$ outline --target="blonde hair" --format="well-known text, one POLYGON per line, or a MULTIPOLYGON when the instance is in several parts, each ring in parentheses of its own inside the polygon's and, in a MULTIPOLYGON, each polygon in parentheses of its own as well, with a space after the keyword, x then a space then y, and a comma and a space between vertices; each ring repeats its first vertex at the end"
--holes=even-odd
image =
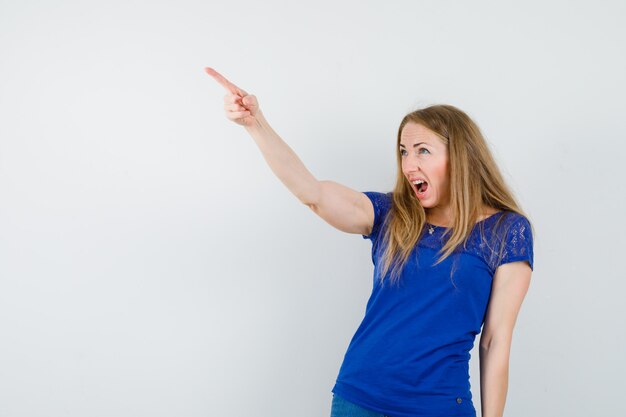
MULTIPOLYGON (((396 182, 392 195, 392 205, 384 221, 387 226, 383 237, 386 247, 382 257, 382 265, 381 280, 393 265, 390 281, 398 283, 400 274, 424 229, 426 221, 426 213, 416 196, 412 185, 402 171, 402 163, 399 145, 402 131, 407 123, 417 123, 431 130, 446 145, 449 164, 450 201, 452 216, 452 226, 446 229, 444 236, 451 235, 438 253, 442 255, 433 266, 437 265, 453 253, 461 244, 465 245, 470 234, 485 206, 502 211, 514 212, 527 217, 518 204, 503 177, 479 128, 466 113, 451 105, 435 105, 416 110, 403 117, 398 130, 396 148, 398 170, 396 182)), ((505 246, 501 244, 500 257, 505 246)), ((499 224, 504 216, 500 216, 499 224)))

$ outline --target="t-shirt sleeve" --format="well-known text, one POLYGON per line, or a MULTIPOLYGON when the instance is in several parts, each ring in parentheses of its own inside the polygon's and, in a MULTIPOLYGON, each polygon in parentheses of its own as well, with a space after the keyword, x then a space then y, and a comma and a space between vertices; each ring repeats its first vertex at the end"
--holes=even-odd
POLYGON ((501 259, 497 266, 517 261, 527 261, 532 271, 533 269, 534 256, 533 249, 533 238, 531 226, 527 218, 520 215, 516 215, 507 232, 504 242, 504 251, 501 259))
POLYGON ((369 198, 373 205, 374 211, 374 221, 372 230, 370 235, 362 235, 363 239, 368 239, 375 241, 378 235, 385 217, 392 203, 391 198, 391 193, 385 193, 370 191, 362 192, 369 198))

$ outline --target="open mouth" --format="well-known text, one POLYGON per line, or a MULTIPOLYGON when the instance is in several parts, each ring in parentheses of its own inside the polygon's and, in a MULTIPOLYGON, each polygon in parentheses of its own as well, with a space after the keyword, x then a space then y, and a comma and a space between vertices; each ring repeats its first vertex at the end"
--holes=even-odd
POLYGON ((424 194, 428 188, 428 184, 427 182, 423 182, 420 184, 416 184, 418 185, 413 184, 418 194, 424 194))

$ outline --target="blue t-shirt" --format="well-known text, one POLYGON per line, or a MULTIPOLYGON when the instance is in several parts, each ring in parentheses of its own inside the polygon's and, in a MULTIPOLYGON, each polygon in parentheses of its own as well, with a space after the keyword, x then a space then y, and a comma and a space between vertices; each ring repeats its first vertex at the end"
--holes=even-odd
POLYGON ((362 407, 393 417, 475 417, 476 413, 472 400, 469 377, 470 352, 484 322, 493 276, 497 267, 508 262, 527 261, 533 269, 533 241, 530 224, 525 217, 513 212, 500 211, 475 224, 465 248, 461 245, 445 260, 436 266, 431 266, 440 256, 439 251, 449 236, 443 237, 444 227, 435 227, 433 233, 429 233, 428 223, 401 273, 399 286, 390 282, 390 271, 381 285, 379 271, 382 263, 384 227, 383 222, 392 204, 391 193, 365 192, 373 203, 375 215, 373 229, 369 236, 362 237, 372 241, 372 260, 374 264, 374 283, 372 293, 367 304, 364 318, 350 342, 332 392, 362 407), (454 265, 454 276, 450 279, 450 272, 454 265))

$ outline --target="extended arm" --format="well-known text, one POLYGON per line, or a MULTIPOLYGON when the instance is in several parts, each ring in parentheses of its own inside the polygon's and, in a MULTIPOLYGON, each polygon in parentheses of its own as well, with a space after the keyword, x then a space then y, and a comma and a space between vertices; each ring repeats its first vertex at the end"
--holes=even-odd
POLYGON ((319 192, 319 186, 318 181, 305 166, 295 152, 282 139, 273 129, 269 124, 260 109, 256 116, 256 123, 250 126, 246 126, 246 129, 255 141, 268 165, 274 173, 292 193, 302 202, 306 204, 316 200, 319 192))
POLYGON ((371 201, 361 192, 357 191, 333 181, 317 180, 308 170, 296 154, 280 137, 271 127, 261 112, 256 117, 257 123, 246 127, 247 132, 252 136, 268 164, 274 173, 297 198, 328 223, 339 230, 349 233, 368 235, 371 231, 374 219, 374 211, 371 201))
POLYGON ((260 109, 257 99, 232 83, 212 68, 208 67, 204 70, 229 92, 223 99, 227 117, 235 123, 243 125, 256 142, 270 168, 286 187, 302 202, 329 224, 340 230, 348 233, 368 235, 372 230, 374 219, 374 211, 372 203, 365 194, 332 181, 319 181, 309 172, 296 154, 279 136, 270 126, 260 109))

